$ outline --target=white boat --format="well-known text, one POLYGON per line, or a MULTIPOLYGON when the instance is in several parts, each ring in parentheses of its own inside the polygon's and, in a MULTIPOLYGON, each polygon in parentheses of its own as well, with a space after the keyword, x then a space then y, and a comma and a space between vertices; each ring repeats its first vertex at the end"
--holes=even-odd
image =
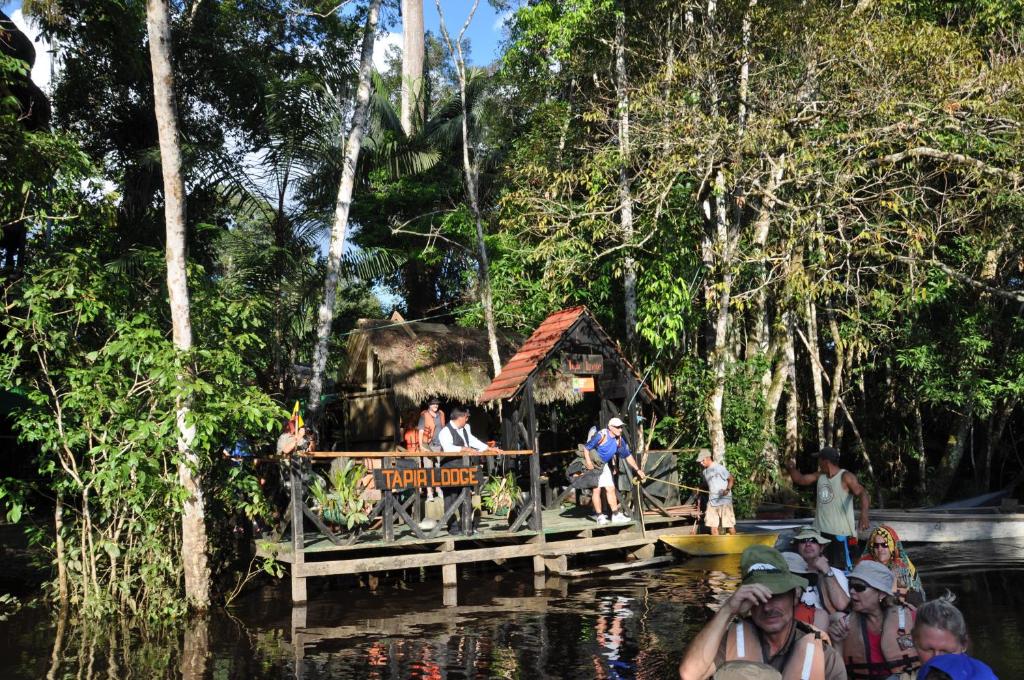
POLYGON ((902 541, 916 543, 934 543, 1015 538, 1024 538, 1024 513, 981 512, 979 507, 961 511, 925 509, 917 510, 884 510, 870 511, 871 525, 884 524, 891 526, 899 535, 902 541))

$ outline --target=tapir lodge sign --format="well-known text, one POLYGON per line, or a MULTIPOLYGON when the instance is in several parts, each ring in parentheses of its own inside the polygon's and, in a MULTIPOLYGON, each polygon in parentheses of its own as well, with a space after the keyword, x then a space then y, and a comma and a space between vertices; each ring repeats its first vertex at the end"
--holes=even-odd
POLYGON ((471 467, 445 467, 398 469, 380 469, 373 472, 375 485, 378 490, 388 490, 395 491, 427 487, 456 487, 475 486, 481 482, 481 472, 479 466, 471 467))
POLYGON ((601 375, 603 372, 603 357, 599 354, 564 353, 562 357, 563 371, 573 375, 601 375))

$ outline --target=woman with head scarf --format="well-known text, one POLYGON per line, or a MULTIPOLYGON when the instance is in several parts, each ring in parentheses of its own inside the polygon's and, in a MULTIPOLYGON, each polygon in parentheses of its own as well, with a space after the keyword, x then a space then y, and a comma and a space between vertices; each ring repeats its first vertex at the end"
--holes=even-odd
POLYGON ((908 556, 895 530, 887 525, 881 525, 874 529, 869 536, 865 550, 860 560, 869 560, 878 562, 888 567, 894 576, 896 584, 896 596, 914 606, 918 606, 926 600, 922 583, 915 567, 908 556))

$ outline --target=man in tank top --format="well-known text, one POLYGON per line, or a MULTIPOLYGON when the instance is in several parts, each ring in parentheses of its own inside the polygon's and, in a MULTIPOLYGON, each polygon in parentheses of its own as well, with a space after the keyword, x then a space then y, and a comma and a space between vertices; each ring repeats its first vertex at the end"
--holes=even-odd
POLYGON ((787 460, 787 470, 794 484, 805 486, 816 484, 816 507, 815 526, 822 535, 831 540, 826 553, 830 564, 848 571, 853 567, 851 544, 856 544, 858 530, 865 531, 869 528, 869 496, 854 474, 839 467, 839 451, 832 447, 825 447, 814 456, 818 458, 818 472, 804 474, 800 472, 794 459, 787 460), (853 502, 854 497, 859 498, 860 506, 859 521, 855 521, 853 502))

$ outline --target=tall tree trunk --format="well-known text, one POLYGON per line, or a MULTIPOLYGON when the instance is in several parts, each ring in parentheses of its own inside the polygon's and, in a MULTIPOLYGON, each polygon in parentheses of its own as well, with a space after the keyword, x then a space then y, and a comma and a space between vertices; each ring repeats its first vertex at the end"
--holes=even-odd
POLYGON ((847 363, 852 363, 852 350, 848 352, 846 344, 841 336, 836 316, 831 308, 826 308, 827 315, 835 349, 835 362, 825 414, 825 437, 828 444, 834 446, 836 442, 835 436, 836 418, 839 398, 844 388, 844 373, 847 363))
POLYGON ((985 455, 981 477, 981 484, 983 492, 990 490, 992 479, 992 466, 994 459, 994 453, 1002 439, 1007 424, 1019 401, 1019 397, 1013 396, 1000 408, 996 409, 989 418, 985 455))
POLYGON ((823 368, 820 363, 820 353, 818 342, 817 312, 815 303, 811 299, 807 304, 807 322, 808 332, 806 337, 807 343, 807 350, 810 355, 810 363, 815 410, 815 419, 818 449, 826 445, 824 422, 824 403, 822 377, 823 368))
POLYGON ((627 347, 635 350, 636 342, 637 310, 636 286, 637 273, 636 260, 632 248, 634 237, 633 204, 630 175, 631 146, 630 141, 630 122, 628 80, 625 52, 625 10, 619 9, 616 13, 615 42, 615 80, 618 121, 619 170, 618 189, 620 208, 619 214, 623 241, 626 245, 623 262, 625 330, 627 347))
POLYGON ((973 416, 973 409, 969 406, 966 412, 958 417, 953 431, 950 435, 945 452, 932 478, 932 483, 928 489, 928 497, 934 501, 942 501, 954 482, 956 474, 962 460, 969 437, 973 416))
MULTIPOLYGON (((185 193, 181 165, 178 124, 174 94, 169 13, 165 0, 147 0, 147 24, 154 89, 154 106, 158 129, 165 202, 167 280, 172 322, 173 345, 181 352, 189 352, 192 346, 189 299, 187 282, 185 193)), ((209 587, 210 574, 207 557, 208 542, 205 524, 205 505, 198 457, 192 449, 196 429, 187 423, 189 404, 179 398, 177 405, 178 447, 179 456, 178 471, 179 483, 186 492, 182 518, 182 557, 186 598, 192 609, 205 610, 210 606, 209 587)))
POLYGON ((338 287, 350 209, 358 161, 367 118, 373 62, 373 50, 381 0, 370 0, 361 48, 358 85, 351 126, 345 145, 345 158, 338 190, 327 261, 323 299, 318 314, 317 342, 314 353, 307 408, 310 422, 316 423, 320 414, 320 400, 323 388, 338 287))
POLYGON ((479 0, 474 0, 468 16, 456 40, 453 42, 448 32, 443 11, 439 0, 434 0, 440 19, 440 30, 454 62, 459 83, 462 112, 462 154, 464 177, 468 197, 475 224, 478 266, 479 270, 479 294, 487 333, 489 354, 492 362, 493 373, 495 377, 501 373, 501 362, 497 340, 496 321, 494 315, 492 294, 489 269, 489 260, 484 236, 483 217, 479 201, 479 165, 470 155, 469 116, 467 105, 467 73, 465 56, 463 50, 463 39, 479 5, 479 0))
POLYGON ((63 533, 64 529, 63 516, 64 501, 62 492, 58 490, 56 495, 54 513, 55 543, 55 560, 57 567, 58 599, 63 610, 69 605, 69 588, 67 568, 67 556, 63 533))
POLYGON ((927 489, 927 457, 925 448, 924 437, 923 417, 920 408, 920 403, 915 395, 912 404, 914 420, 915 438, 915 446, 917 450, 918 484, 918 495, 922 500, 926 497, 927 489))
POLYGON ((727 367, 727 344, 730 318, 729 309, 732 279, 731 241, 729 233, 727 212, 724 199, 725 191, 724 173, 721 169, 716 172, 715 187, 715 236, 713 248, 720 279, 717 288, 711 285, 707 287, 708 294, 717 298, 715 302, 714 342, 710 357, 713 385, 707 412, 707 421, 713 456, 716 461, 723 460, 725 453, 725 438, 722 417, 727 367))
POLYGON ((403 29, 402 81, 401 94, 401 125, 407 136, 411 136, 416 128, 423 123, 425 110, 424 91, 424 64, 425 46, 423 0, 401 0, 401 8, 403 29))
POLYGON ((787 400, 785 449, 784 453, 785 459, 796 457, 800 448, 799 421, 799 395, 795 355, 795 349, 794 328, 796 321, 791 319, 787 326, 787 336, 784 350, 788 369, 789 394, 787 400))

